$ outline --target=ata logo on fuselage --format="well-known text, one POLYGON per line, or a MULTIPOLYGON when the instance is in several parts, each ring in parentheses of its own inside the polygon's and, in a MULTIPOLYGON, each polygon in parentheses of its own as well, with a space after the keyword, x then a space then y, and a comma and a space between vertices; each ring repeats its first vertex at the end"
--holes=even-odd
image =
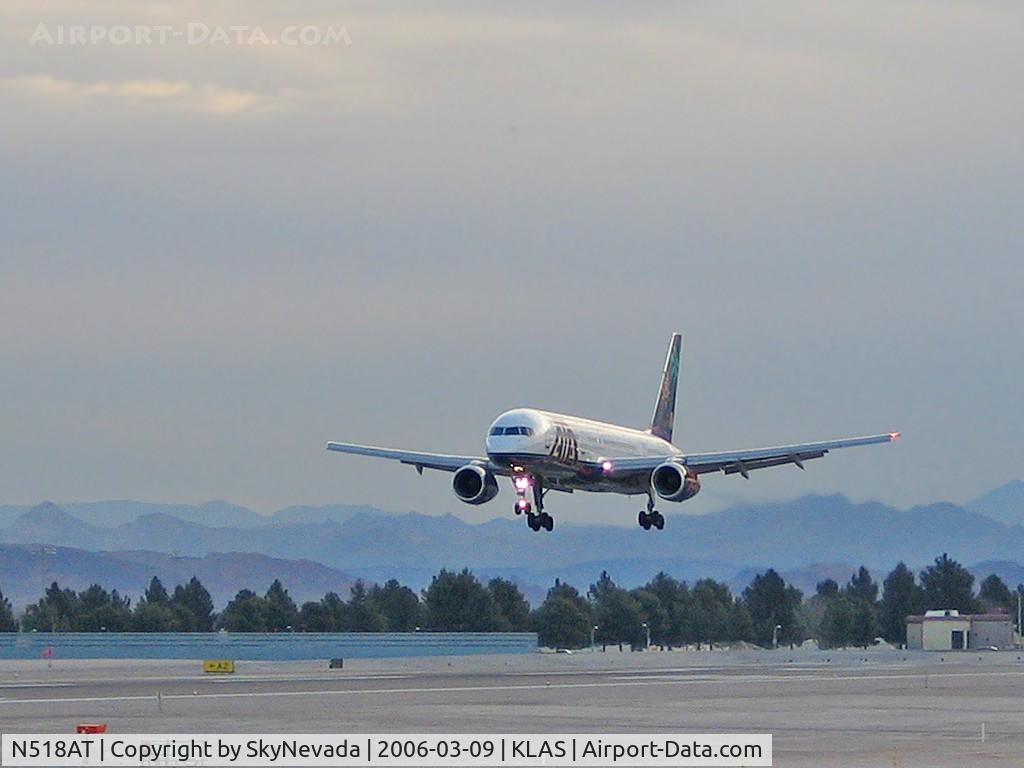
POLYGON ((549 455, 563 462, 573 464, 578 463, 579 457, 579 453, 578 442, 575 433, 568 427, 563 424, 555 424, 555 438, 549 452, 549 455))

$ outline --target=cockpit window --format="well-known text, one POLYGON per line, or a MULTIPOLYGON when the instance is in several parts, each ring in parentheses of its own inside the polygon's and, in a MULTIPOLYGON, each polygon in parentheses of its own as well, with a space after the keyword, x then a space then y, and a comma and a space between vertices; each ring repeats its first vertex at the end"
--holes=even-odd
POLYGON ((492 428, 490 435, 494 436, 501 435, 516 435, 531 436, 535 433, 531 427, 523 426, 502 427, 498 426, 492 428))

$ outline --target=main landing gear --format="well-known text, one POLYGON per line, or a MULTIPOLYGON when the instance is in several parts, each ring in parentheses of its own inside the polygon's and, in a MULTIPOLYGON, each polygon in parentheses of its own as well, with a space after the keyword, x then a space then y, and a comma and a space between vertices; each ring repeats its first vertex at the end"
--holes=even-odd
POLYGON ((654 509, 654 503, 653 496, 648 496, 647 511, 641 511, 638 515, 638 524, 645 530, 650 530, 652 526, 658 530, 662 530, 665 524, 665 520, 662 514, 654 509))
POLYGON ((530 513, 527 517, 527 523, 531 530, 538 531, 543 529, 549 532, 553 530, 554 524, 553 518, 546 512, 541 512, 536 514, 530 513))
POLYGON ((554 527, 554 520, 549 514, 543 511, 543 502, 544 492, 541 478, 524 475, 513 476, 513 482, 517 497, 514 510, 516 515, 525 514, 527 523, 530 529, 536 531, 543 529, 550 532, 554 527), (527 494, 532 488, 533 504, 527 498, 527 494), (537 511, 533 512, 535 506, 537 511))

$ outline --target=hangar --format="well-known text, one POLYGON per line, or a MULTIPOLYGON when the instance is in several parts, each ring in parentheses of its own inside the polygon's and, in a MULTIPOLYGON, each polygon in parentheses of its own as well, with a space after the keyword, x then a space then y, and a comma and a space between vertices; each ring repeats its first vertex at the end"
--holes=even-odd
POLYGON ((961 614, 956 610, 933 610, 921 615, 907 616, 907 648, 911 650, 946 651, 988 649, 1006 649, 1014 647, 1014 634, 1010 616, 1006 614, 961 614))

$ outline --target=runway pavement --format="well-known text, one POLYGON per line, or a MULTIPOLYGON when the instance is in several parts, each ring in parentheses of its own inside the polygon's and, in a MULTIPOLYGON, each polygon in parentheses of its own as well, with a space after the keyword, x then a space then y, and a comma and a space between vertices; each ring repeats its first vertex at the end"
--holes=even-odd
POLYGON ((1017 652, 932 654, 892 651, 834 652, 782 651, 693 651, 622 653, 592 653, 351 661, 342 670, 329 670, 325 662, 239 662, 235 675, 203 675, 199 661, 54 661, 51 669, 44 660, 0 662, 0 732, 71 732, 79 721, 105 721, 112 732, 214 733, 345 732, 677 732, 772 732, 777 766, 1016 766, 1024 764, 1024 656, 1017 652))

